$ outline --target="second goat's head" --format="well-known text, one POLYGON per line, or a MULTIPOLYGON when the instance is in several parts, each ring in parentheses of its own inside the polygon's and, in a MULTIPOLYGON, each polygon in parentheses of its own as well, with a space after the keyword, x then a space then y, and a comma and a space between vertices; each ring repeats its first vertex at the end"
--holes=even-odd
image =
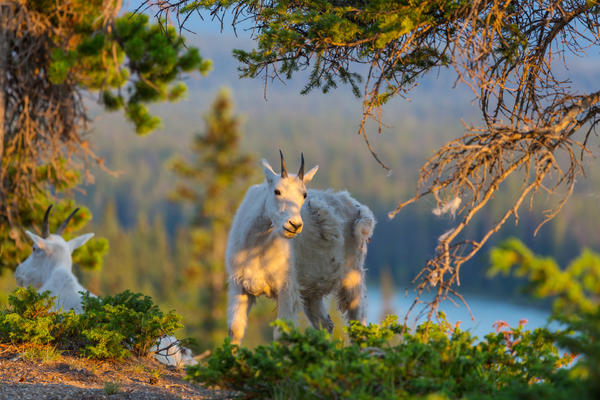
POLYGON ((307 190, 305 186, 311 181, 318 169, 318 165, 314 167, 306 173, 304 171, 304 158, 302 153, 301 158, 301 163, 298 175, 288 174, 283 154, 280 149, 281 165, 281 173, 277 174, 265 159, 262 160, 264 171, 269 192, 267 195, 266 208, 266 214, 271 220, 272 225, 276 232, 280 233, 286 238, 292 238, 301 232, 303 223, 300 212, 302 206, 307 196, 307 190))
POLYGON ((58 268, 64 268, 71 272, 72 264, 72 260, 71 255, 74 250, 80 247, 88 241, 95 234, 91 233, 82 235, 68 241, 65 241, 61 235, 72 217, 79 209, 75 209, 63 222, 56 231, 54 235, 50 233, 48 219, 52 206, 51 204, 46 211, 42 227, 41 237, 27 230, 26 233, 33 242, 33 250, 31 255, 20 264, 15 271, 14 275, 19 286, 26 286, 31 285, 37 289, 41 288, 53 271, 58 268))

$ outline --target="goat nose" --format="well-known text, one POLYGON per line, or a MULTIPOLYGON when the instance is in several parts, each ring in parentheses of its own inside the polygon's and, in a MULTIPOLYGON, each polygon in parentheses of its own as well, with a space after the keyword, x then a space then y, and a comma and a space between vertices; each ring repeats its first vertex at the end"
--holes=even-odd
POLYGON ((301 229, 302 225, 303 225, 301 221, 296 221, 295 224, 292 220, 288 221, 291 226, 297 231, 301 229))

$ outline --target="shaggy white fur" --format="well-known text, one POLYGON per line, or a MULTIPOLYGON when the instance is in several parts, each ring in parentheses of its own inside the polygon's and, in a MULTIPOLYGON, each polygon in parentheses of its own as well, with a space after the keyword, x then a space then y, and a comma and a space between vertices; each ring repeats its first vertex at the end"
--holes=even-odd
MULTIPOLYGON (((72 252, 87 242, 95 234, 91 233, 80 236, 67 242, 60 235, 49 234, 45 239, 26 230, 26 233, 34 243, 32 254, 17 267, 14 274, 18 285, 23 287, 31 285, 40 293, 48 290, 52 296, 57 298, 53 308, 55 311, 72 309, 75 313, 83 313, 82 298, 81 292, 88 292, 79 282, 72 272, 72 252)), ((159 343, 151 348, 150 352, 155 352, 154 357, 160 362, 166 365, 174 366, 193 365, 197 363, 192 356, 191 350, 177 345, 177 338, 170 336, 160 338, 159 343)))
POLYGON ((85 234, 67 242, 59 235, 50 234, 46 239, 29 232, 25 231, 34 243, 32 254, 16 268, 14 275, 18 285, 23 286, 31 285, 41 293, 45 291, 50 291, 51 295, 56 297, 56 302, 53 308, 55 311, 72 309, 77 313, 82 313, 81 296, 79 292, 88 292, 72 273, 72 262, 71 255, 73 251, 87 242, 94 234, 85 234))
MULTIPOLYGON (((339 307, 348 320, 365 321, 365 303, 366 296, 364 266, 368 242, 374 229, 375 219, 370 209, 354 199, 346 192, 307 190, 305 185, 313 179, 318 167, 314 167, 304 175, 302 163, 299 175, 288 174, 282 157, 282 172, 279 176, 266 161, 262 161, 266 179, 264 183, 253 186, 248 190, 234 218, 227 245, 226 264, 229 276, 228 311, 229 332, 233 343, 241 343, 247 324, 247 316, 257 296, 263 295, 276 299, 278 303, 278 318, 294 321, 301 305, 313 326, 333 330, 333 324, 325 309, 323 299, 327 294, 336 293, 339 307)), ((275 338, 279 335, 276 329, 275 338)))

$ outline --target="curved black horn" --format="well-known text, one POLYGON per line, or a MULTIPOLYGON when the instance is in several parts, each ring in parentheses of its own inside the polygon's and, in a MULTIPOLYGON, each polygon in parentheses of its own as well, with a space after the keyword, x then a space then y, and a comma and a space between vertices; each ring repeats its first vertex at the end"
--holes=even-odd
POLYGON ((288 176, 288 174, 284 159, 283 154, 281 150, 279 150, 280 154, 281 162, 281 177, 283 178, 287 178, 288 176))
POLYGON ((50 235, 49 228, 49 222, 48 220, 50 212, 53 206, 52 203, 47 209, 45 213, 43 222, 42 226, 42 230, 41 234, 42 238, 46 238, 50 235))
POLYGON ((57 236, 58 235, 61 235, 72 217, 78 212, 79 208, 76 208, 64 221, 59 227, 56 231, 57 236))
POLYGON ((301 163, 299 171, 298 176, 300 180, 303 180, 304 176, 304 157, 302 152, 301 155, 301 163))

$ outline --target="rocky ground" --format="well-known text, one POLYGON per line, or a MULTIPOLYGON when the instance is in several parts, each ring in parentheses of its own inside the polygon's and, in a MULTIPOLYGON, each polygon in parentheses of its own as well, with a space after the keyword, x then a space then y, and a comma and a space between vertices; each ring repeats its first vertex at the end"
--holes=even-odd
POLYGON ((225 399, 234 398, 234 393, 209 389, 183 380, 184 370, 164 366, 151 358, 136 358, 121 362, 116 362, 92 360, 58 352, 49 347, 4 345, 0 343, 0 399, 36 399, 71 399, 75 400, 94 399, 132 399, 136 400, 157 399, 225 399))

